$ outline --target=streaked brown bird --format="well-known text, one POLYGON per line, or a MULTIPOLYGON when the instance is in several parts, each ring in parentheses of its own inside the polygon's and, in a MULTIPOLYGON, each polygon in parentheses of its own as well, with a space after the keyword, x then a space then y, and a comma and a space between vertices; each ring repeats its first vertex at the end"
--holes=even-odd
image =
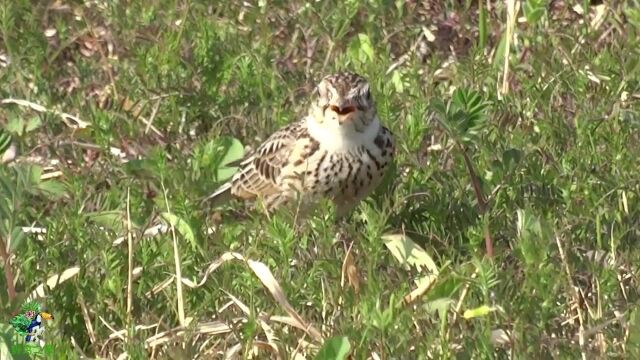
POLYGON ((248 200, 261 199, 269 211, 298 199, 305 206, 311 205, 324 196, 335 203, 338 218, 347 215, 359 202, 370 194, 380 183, 395 154, 395 142, 392 133, 380 123, 368 82, 362 76, 348 71, 323 77, 314 92, 314 98, 307 116, 278 130, 240 163, 239 170, 230 180, 205 199, 218 204, 232 197, 248 200))

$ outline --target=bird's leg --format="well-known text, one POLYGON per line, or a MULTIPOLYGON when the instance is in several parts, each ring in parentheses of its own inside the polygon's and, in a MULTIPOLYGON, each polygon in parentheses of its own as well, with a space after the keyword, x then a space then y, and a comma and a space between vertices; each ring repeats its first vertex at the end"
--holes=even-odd
POLYGON ((346 252, 350 246, 353 241, 349 235, 348 222, 348 216, 336 216, 334 224, 336 231, 335 242, 338 242, 342 244, 345 251, 346 252))
POLYGON ((296 235, 300 235, 304 233, 304 231, 309 229, 309 216, 311 212, 309 205, 302 202, 298 201, 294 210, 293 216, 294 220, 294 230, 296 235))
POLYGON ((353 241, 349 234, 349 228, 350 220, 353 216, 353 211, 356 207, 358 203, 358 200, 352 199, 354 201, 347 202, 334 200, 334 204, 336 205, 336 213, 334 226, 335 226, 337 231, 336 238, 336 242, 342 242, 345 252, 347 251, 353 241))
POLYGON ((294 233, 297 237, 303 234, 305 230, 307 224, 304 218, 299 216, 294 216, 294 233))

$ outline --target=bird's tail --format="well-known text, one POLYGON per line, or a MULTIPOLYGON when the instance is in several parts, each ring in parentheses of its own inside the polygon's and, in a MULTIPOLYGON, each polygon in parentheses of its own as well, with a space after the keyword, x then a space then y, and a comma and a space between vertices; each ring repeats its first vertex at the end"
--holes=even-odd
POLYGON ((229 181, 220 187, 213 193, 204 198, 201 203, 212 201, 212 206, 218 206, 227 202, 231 199, 231 184, 229 181))

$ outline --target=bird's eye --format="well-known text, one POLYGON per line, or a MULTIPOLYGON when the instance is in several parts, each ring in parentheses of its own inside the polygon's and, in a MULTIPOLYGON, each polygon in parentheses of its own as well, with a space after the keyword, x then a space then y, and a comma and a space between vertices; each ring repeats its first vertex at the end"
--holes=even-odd
POLYGON ((366 100, 368 102, 372 101, 371 100, 371 96, 370 89, 368 85, 366 85, 360 92, 361 95, 360 96, 366 100))
POLYGON ((326 91, 325 94, 325 96, 328 102, 329 101, 332 99, 333 95, 334 94, 330 91, 326 91))

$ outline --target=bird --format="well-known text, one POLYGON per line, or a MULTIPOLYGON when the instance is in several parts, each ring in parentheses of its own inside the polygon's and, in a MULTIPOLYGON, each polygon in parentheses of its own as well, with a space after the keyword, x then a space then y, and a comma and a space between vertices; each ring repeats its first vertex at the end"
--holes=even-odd
POLYGON ((307 208, 326 197, 335 204, 337 218, 344 218, 380 184, 395 155, 395 138, 391 131, 381 123, 370 88, 369 82, 358 73, 343 71, 323 77, 313 91, 313 97, 306 116, 277 130, 238 163, 238 170, 230 180, 204 199, 212 201, 215 206, 234 198, 252 201, 260 200, 268 212, 298 200, 307 208))
POLYGON ((51 313, 30 310, 22 314, 15 316, 11 323, 18 333, 25 336, 25 343, 35 342, 39 340, 39 336, 44 332, 45 328, 42 320, 51 320, 55 318, 51 313))
POLYGON ((29 325, 26 330, 27 334, 25 337, 25 342, 34 342, 38 341, 40 335, 44 332, 45 328, 41 321, 46 320, 51 320, 54 318, 52 314, 45 312, 41 312, 36 315, 29 325))

